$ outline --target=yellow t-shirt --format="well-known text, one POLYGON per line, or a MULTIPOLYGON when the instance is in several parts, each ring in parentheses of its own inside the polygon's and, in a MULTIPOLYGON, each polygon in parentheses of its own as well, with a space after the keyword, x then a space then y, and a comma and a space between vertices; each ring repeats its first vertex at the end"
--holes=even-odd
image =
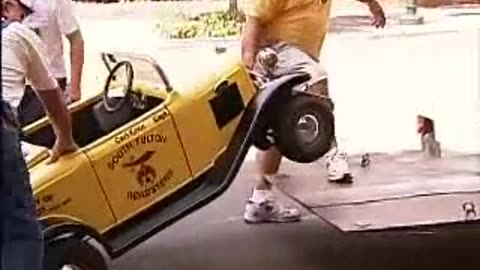
POLYGON ((245 13, 247 16, 256 17, 264 26, 266 30, 263 38, 263 42, 267 43, 283 41, 297 45, 314 58, 318 58, 324 40, 328 29, 328 19, 330 14, 331 0, 327 0, 325 4, 320 0, 247 0, 245 7, 245 13))

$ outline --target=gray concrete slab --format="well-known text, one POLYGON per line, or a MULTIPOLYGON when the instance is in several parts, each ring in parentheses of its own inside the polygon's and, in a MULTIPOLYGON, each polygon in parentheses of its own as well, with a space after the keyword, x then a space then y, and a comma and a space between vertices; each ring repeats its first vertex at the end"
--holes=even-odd
POLYGON ((320 217, 343 231, 357 231, 380 230, 423 225, 430 225, 469 221, 480 219, 480 215, 475 212, 473 216, 467 215, 463 207, 464 203, 471 202, 476 209, 480 204, 480 156, 445 155, 440 159, 429 159, 424 157, 421 152, 404 152, 395 154, 371 154, 370 165, 364 168, 360 166, 360 157, 352 156, 350 164, 355 183, 347 185, 332 184, 326 181, 326 171, 317 163, 307 165, 290 163, 286 164, 289 171, 293 173, 292 177, 281 179, 277 186, 280 190, 309 209, 320 217))
POLYGON ((326 181, 326 171, 320 162, 309 164, 298 164, 290 162, 283 165, 293 176, 281 179, 277 186, 290 195, 297 198, 310 207, 327 207, 348 204, 357 204, 372 201, 390 200, 435 194, 471 192, 480 192, 480 155, 464 156, 460 155, 452 156, 445 155, 440 159, 431 159, 424 157, 422 152, 415 152, 411 151, 391 154, 370 153, 370 165, 364 168, 360 166, 361 156, 350 156, 350 167, 355 180, 353 184, 345 185, 332 184, 326 181))

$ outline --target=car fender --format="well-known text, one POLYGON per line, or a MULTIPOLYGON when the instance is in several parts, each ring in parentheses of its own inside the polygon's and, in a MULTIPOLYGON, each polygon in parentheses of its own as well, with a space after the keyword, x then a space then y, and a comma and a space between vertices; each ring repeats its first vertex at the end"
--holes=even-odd
POLYGON ((252 136, 254 141, 254 145, 260 149, 264 150, 268 148, 270 144, 266 137, 266 133, 268 129, 268 125, 271 121, 270 117, 275 114, 275 109, 282 105, 286 99, 293 95, 296 95, 298 91, 296 86, 304 84, 311 77, 306 73, 295 73, 290 75, 284 76, 265 84, 254 98, 251 105, 256 114, 251 123, 255 126, 255 128, 252 136))
POLYGON ((310 79, 310 75, 307 73, 299 72, 280 77, 265 84, 263 86, 256 96, 253 101, 255 106, 259 111, 259 112, 263 113, 280 98, 289 95, 294 91, 295 87, 302 84, 306 82, 310 79))
POLYGON ((50 216, 40 220, 41 229, 45 246, 53 244, 54 242, 62 240, 66 238, 75 238, 82 239, 86 237, 92 238, 104 248, 107 253, 111 256, 111 249, 106 240, 102 236, 102 235, 93 228, 89 226, 81 221, 67 216, 50 216))

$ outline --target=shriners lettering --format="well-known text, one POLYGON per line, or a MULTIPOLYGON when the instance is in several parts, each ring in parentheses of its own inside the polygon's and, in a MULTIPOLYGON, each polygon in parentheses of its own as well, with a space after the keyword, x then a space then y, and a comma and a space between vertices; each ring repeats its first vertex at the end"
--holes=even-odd
POLYGON ((124 156, 139 145, 141 145, 153 143, 165 143, 167 140, 167 136, 162 134, 148 134, 135 138, 135 140, 130 141, 121 147, 111 158, 107 165, 111 170, 114 170, 116 166, 124 157, 124 156))

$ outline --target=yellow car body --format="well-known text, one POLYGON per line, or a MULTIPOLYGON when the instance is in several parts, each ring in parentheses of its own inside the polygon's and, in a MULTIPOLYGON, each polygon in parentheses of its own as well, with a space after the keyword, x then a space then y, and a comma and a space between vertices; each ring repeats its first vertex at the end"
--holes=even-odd
MULTIPOLYGON (((114 78, 111 66, 126 61, 132 65, 134 74, 131 89, 132 108, 111 112, 105 109, 105 92, 69 106, 71 114, 74 138, 80 147, 78 151, 63 156, 55 163, 47 164, 48 151, 55 139, 49 120, 45 117, 23 128, 23 142, 29 146, 29 153, 26 157, 36 202, 37 213, 43 228, 47 258, 53 258, 59 263, 58 247, 65 237, 72 239, 92 238, 101 244, 111 258, 118 257, 150 236, 216 198, 226 190, 236 175, 252 143, 257 121, 265 112, 265 104, 274 97, 275 90, 283 86, 305 80, 306 76, 290 76, 259 92, 248 71, 236 55, 219 56, 209 70, 200 71, 198 76, 172 86, 160 66, 151 57, 124 53, 109 53, 102 55, 107 67, 111 72, 109 78, 114 78)), ((58 269, 47 265, 46 270, 58 269)))
MULTIPOLYGON (((82 146, 80 151, 63 157, 61 161, 51 165, 46 165, 45 160, 29 163, 32 184, 38 204, 37 208, 41 218, 66 215, 86 224, 103 234, 196 179, 212 167, 216 159, 224 152, 238 125, 242 113, 240 109, 227 123, 217 124, 215 113, 211 108, 210 101, 215 98, 215 92, 211 91, 218 83, 226 80, 238 86, 239 102, 242 110, 253 96, 255 91, 244 68, 236 62, 232 62, 224 74, 213 76, 202 85, 194 85, 195 89, 180 92, 162 93, 162 89, 149 89, 151 97, 166 98, 159 105, 108 134, 101 136, 82 146), (142 181, 139 170, 143 165, 152 168, 155 176, 151 182, 142 181), (135 163, 136 159, 147 158, 142 164, 135 163)), ((97 96, 71 109, 75 121, 75 113, 90 107, 99 101, 97 96)), ((74 121, 74 133, 81 135, 81 128, 74 121)))
MULTIPOLYGON (((102 235, 110 231, 185 186, 197 180, 214 166, 215 162, 226 150, 238 126, 244 110, 256 91, 245 68, 236 58, 227 58, 221 73, 211 73, 209 77, 197 83, 191 84, 190 89, 175 90, 167 93, 165 89, 146 86, 134 87, 134 91, 155 100, 155 106, 133 119, 106 134, 99 132, 97 137, 93 136, 95 126, 89 125, 86 114, 91 114, 92 106, 102 101, 100 94, 70 108, 72 116, 74 135, 81 147, 79 151, 62 157, 58 163, 46 164, 47 153, 45 148, 35 148, 27 159, 33 188, 37 203, 37 211, 41 220, 57 217, 70 219, 87 225, 102 235), (228 82, 226 94, 216 92, 217 88, 223 82, 228 82), (147 175, 141 175, 145 168, 149 169, 147 175)), ((24 128, 24 132, 28 142, 35 144, 38 137, 45 134, 51 125, 46 117, 24 128)))

